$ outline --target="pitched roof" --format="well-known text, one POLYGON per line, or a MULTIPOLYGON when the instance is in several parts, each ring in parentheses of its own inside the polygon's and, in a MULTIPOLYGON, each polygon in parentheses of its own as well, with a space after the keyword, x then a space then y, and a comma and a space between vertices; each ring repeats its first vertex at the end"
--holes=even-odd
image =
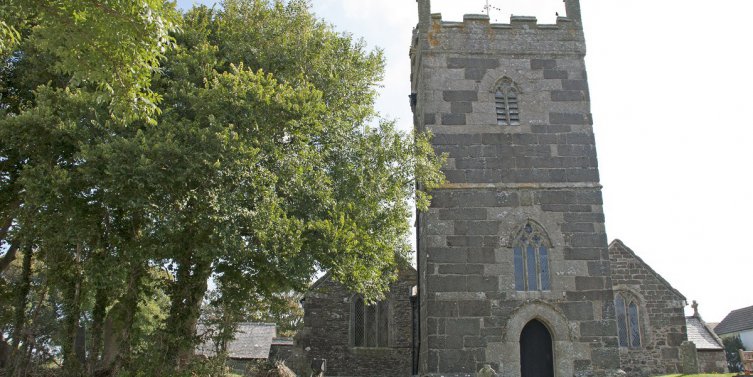
POLYGON ((718 334, 726 334, 753 329, 753 306, 739 309, 731 311, 715 328, 714 331, 718 334))
POLYGON ((724 348, 720 340, 716 336, 701 319, 693 316, 686 317, 686 324, 688 340, 693 342, 698 350, 720 350, 724 348))
MULTIPOLYGON (((276 335, 276 325, 268 323, 258 323, 246 322, 239 324, 235 334, 235 339, 229 342, 227 346, 228 357, 232 359, 268 359, 272 342, 276 335)), ((206 341, 197 347, 196 353, 210 357, 215 355, 215 350, 210 341, 206 341)))
POLYGON ((626 252, 630 254, 640 263, 653 275, 670 290, 678 296, 681 300, 687 301, 686 297, 676 289, 658 273, 652 268, 644 261, 631 249, 625 245, 620 239, 615 239, 609 244, 608 249, 610 252, 615 248, 619 248, 626 252))

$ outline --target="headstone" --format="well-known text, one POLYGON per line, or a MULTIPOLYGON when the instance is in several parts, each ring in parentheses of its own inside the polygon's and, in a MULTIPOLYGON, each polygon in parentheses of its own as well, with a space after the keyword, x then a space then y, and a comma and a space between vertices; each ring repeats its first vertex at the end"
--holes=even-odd
POLYGON ((689 341, 684 341, 680 346, 680 352, 681 372, 684 374, 695 374, 699 373, 698 359, 696 346, 693 342, 689 341))

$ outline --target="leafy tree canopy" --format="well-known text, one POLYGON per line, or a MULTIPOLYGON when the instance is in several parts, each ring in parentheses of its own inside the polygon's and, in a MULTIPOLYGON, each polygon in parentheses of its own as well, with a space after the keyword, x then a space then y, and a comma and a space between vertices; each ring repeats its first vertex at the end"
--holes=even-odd
MULTIPOLYGON (((304 289, 313 276, 324 269, 348 287, 374 300, 386 290, 398 263, 406 263, 409 251, 409 220, 413 201, 423 210, 430 199, 425 192, 442 182, 441 159, 434 155, 426 134, 411 135, 397 131, 393 122, 379 119, 374 109, 375 90, 384 69, 382 53, 333 30, 311 14, 305 1, 227 0, 218 8, 196 7, 178 19, 172 6, 157 0, 119 1, 59 1, 23 0, 24 7, 4 7, 0 34, 6 63, 1 67, 0 126, 0 238, 13 250, 23 250, 24 258, 42 261, 44 284, 59 299, 60 347, 67 376, 98 368, 143 368, 133 359, 151 351, 155 375, 186 367, 197 340, 194 334, 209 280, 213 276, 223 308, 248 308, 248 302, 304 289), (92 327, 85 361, 75 341, 83 322, 92 327), (159 305, 144 307, 144 296, 152 296, 160 291, 159 305), (152 278, 155 268, 167 269, 167 281, 152 278), (117 322, 116 334, 108 334, 107 323, 117 322), (143 324, 144 313, 157 311, 143 324)), ((28 300, 40 296, 28 282, 35 269, 26 268, 17 280, 14 333, 30 321, 28 300)), ((26 347, 20 336, 12 335, 14 349, 26 347)))
POLYGON ((153 72, 159 67, 159 61, 174 43, 169 33, 176 30, 181 17, 172 4, 163 0, 88 0, 84 1, 62 0, 15 0, 0 6, 0 52, 3 56, 15 52, 23 52, 31 46, 49 54, 49 63, 55 72, 66 75, 72 85, 87 84, 95 86, 102 91, 95 100, 110 103, 111 115, 122 120, 148 118, 158 109, 159 95, 150 89, 150 83, 153 72))

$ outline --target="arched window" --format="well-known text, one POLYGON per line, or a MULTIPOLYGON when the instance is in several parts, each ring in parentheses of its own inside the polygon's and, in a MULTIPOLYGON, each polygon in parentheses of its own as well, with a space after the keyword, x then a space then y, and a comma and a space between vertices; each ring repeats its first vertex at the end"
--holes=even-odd
POLYGON ((620 347, 633 348, 637 348, 641 347, 641 336, 639 316, 639 305, 637 299, 631 295, 627 294, 623 292, 615 293, 615 315, 617 323, 618 335, 618 342, 620 347))
POLYGON ((549 252, 551 245, 546 234, 541 226, 529 219, 516 237, 513 245, 514 257, 515 279, 515 286, 517 291, 547 291, 551 290, 550 276, 550 267, 549 252))
POLYGON ((518 102, 518 97, 519 91, 512 80, 510 78, 504 77, 500 81, 495 90, 495 97, 497 124, 503 126, 511 126, 520 125, 520 120, 518 102))
POLYGON ((353 299, 351 322, 351 330, 352 345, 356 347, 387 347, 389 342, 389 306, 387 301, 381 301, 371 305, 366 305, 364 300, 360 295, 356 295, 353 299))

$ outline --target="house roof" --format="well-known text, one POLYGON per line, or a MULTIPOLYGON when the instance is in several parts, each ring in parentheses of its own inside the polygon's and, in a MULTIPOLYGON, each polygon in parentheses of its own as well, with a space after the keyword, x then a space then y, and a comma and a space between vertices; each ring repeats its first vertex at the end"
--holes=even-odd
POLYGON ((685 296, 677 290, 667 281, 649 265, 638 256, 633 250, 628 247, 619 239, 615 239, 610 243, 608 248, 610 252, 615 248, 618 248, 630 254, 640 263, 653 275, 670 290, 674 293, 681 299, 687 302, 687 300, 685 296))
MULTIPOLYGON (((276 334, 276 325, 268 323, 259 323, 245 322, 239 324, 235 334, 235 339, 229 342, 227 346, 228 357, 232 359, 267 359, 269 356, 270 349, 276 334)), ((215 350, 211 341, 206 341, 197 347, 197 354, 208 356, 210 357, 215 355, 215 350)), ((206 332, 206 327, 203 331, 206 332)))
POLYGON ((718 334, 728 334, 753 329, 753 306, 739 309, 731 311, 715 328, 714 331, 718 334))
POLYGON ((703 320, 697 317, 691 316, 686 318, 686 324, 688 340, 693 342, 698 350, 719 350, 723 349, 723 345, 716 335, 710 330, 703 320))

